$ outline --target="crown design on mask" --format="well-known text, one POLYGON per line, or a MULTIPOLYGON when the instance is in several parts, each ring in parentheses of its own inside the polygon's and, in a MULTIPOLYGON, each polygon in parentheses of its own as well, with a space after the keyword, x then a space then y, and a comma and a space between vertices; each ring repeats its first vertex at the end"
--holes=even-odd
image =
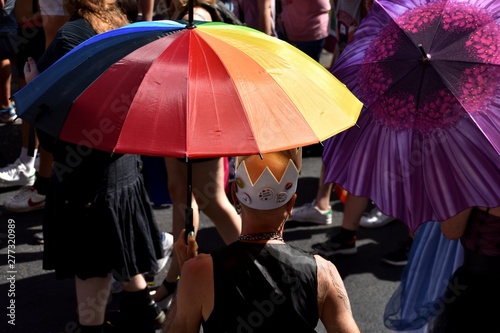
POLYGON ((262 210, 269 210, 280 207, 288 202, 296 191, 298 181, 299 171, 293 161, 289 160, 286 170, 279 182, 267 166, 254 184, 252 183, 244 160, 237 166, 236 174, 236 195, 241 203, 251 208, 262 210))

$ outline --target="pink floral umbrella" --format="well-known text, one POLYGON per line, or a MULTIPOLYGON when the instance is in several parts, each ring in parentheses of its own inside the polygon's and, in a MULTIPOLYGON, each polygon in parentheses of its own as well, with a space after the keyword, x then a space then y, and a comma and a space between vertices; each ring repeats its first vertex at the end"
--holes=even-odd
POLYGON ((500 1, 490 0, 473 1, 381 0, 375 2, 370 12, 331 71, 365 104, 365 108, 358 121, 358 126, 329 139, 325 145, 323 157, 326 168, 326 181, 340 184, 353 194, 371 198, 383 212, 402 220, 414 231, 423 223, 430 220, 444 220, 471 206, 500 206, 500 1))

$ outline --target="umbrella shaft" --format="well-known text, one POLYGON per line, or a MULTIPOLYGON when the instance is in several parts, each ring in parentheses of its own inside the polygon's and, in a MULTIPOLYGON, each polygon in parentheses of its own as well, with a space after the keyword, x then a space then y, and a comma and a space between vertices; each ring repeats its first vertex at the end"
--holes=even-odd
POLYGON ((187 199, 186 203, 185 222, 185 228, 186 244, 187 242, 187 238, 189 233, 194 230, 193 220, 192 197, 192 162, 187 157, 187 199))

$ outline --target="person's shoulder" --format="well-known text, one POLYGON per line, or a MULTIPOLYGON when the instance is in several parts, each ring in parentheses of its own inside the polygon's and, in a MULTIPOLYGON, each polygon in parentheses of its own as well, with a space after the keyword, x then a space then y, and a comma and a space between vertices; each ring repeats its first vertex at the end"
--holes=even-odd
POLYGON ((82 18, 76 18, 78 19, 71 20, 65 23, 59 30, 57 34, 57 38, 66 43, 71 47, 73 47, 90 38, 97 34, 96 33, 88 21, 82 18))
POLYGON ((192 273, 196 274, 196 273, 204 270, 210 267, 212 267, 212 259, 211 255, 201 253, 203 254, 198 254, 197 256, 186 261, 183 266, 182 270, 186 272, 187 273, 192 273))
POLYGON ((180 279, 186 282, 188 285, 193 286, 199 287, 203 289, 210 284, 213 279, 213 275, 212 260, 210 255, 206 254, 200 254, 195 257, 190 259, 185 262, 182 268, 180 279))
POLYGON ((83 19, 85 18, 77 18, 68 20, 65 24, 62 25, 59 31, 62 32, 72 31, 76 29, 79 29, 91 27, 87 20, 83 19))
POLYGON ((318 269, 317 274, 319 283, 321 281, 331 282, 332 281, 331 277, 340 277, 340 275, 335 265, 330 261, 329 261, 318 255, 314 255, 314 257, 316 261, 318 269))

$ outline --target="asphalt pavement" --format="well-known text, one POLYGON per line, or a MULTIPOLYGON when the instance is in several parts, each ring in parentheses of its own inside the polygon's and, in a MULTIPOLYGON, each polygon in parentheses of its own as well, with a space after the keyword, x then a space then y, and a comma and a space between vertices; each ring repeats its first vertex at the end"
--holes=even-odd
MULTIPOLYGON (((0 289, 1 309, 0 332, 39 333, 63 333, 76 332, 77 310, 73 281, 68 280, 56 280, 53 272, 42 270, 43 245, 35 244, 32 236, 40 231, 43 211, 15 214, 1 209, 0 214, 0 270, 1 274, 0 289), (8 248, 8 239, 15 240, 15 247, 8 248)), ((363 333, 392 332, 385 328, 383 322, 384 307, 399 283, 403 268, 390 266, 381 262, 379 257, 398 248, 398 244, 407 238, 406 228, 401 223, 396 221, 377 229, 360 229, 358 236, 358 253, 354 255, 328 257, 337 267, 343 279, 350 298, 354 317, 363 333)), ((327 240, 329 233, 338 231, 342 218, 343 204, 332 194, 332 205, 334 212, 332 225, 325 226, 306 223, 288 222, 285 228, 284 238, 289 243, 310 252, 314 244, 327 240)), ((317 189, 321 163, 320 158, 312 151, 306 151, 303 163, 303 172, 299 181, 297 207, 313 200, 317 189)), ((201 213, 201 225, 198 237, 201 252, 208 252, 223 244, 213 224, 201 213)), ((15 124, 7 131, 5 126, 0 127, 0 167, 14 160, 17 153, 9 153, 5 146, 9 142, 19 142, 19 131, 15 124)), ((171 208, 167 205, 154 209, 158 225, 162 230, 171 231, 171 208)), ((0 188, 0 205, 8 197, 15 193, 18 188, 0 188)), ((110 308, 114 307, 119 296, 114 294, 110 300, 110 308)), ((156 276, 156 282, 160 283, 166 271, 156 276)), ((319 324, 317 332, 325 332, 324 328, 319 324)))

